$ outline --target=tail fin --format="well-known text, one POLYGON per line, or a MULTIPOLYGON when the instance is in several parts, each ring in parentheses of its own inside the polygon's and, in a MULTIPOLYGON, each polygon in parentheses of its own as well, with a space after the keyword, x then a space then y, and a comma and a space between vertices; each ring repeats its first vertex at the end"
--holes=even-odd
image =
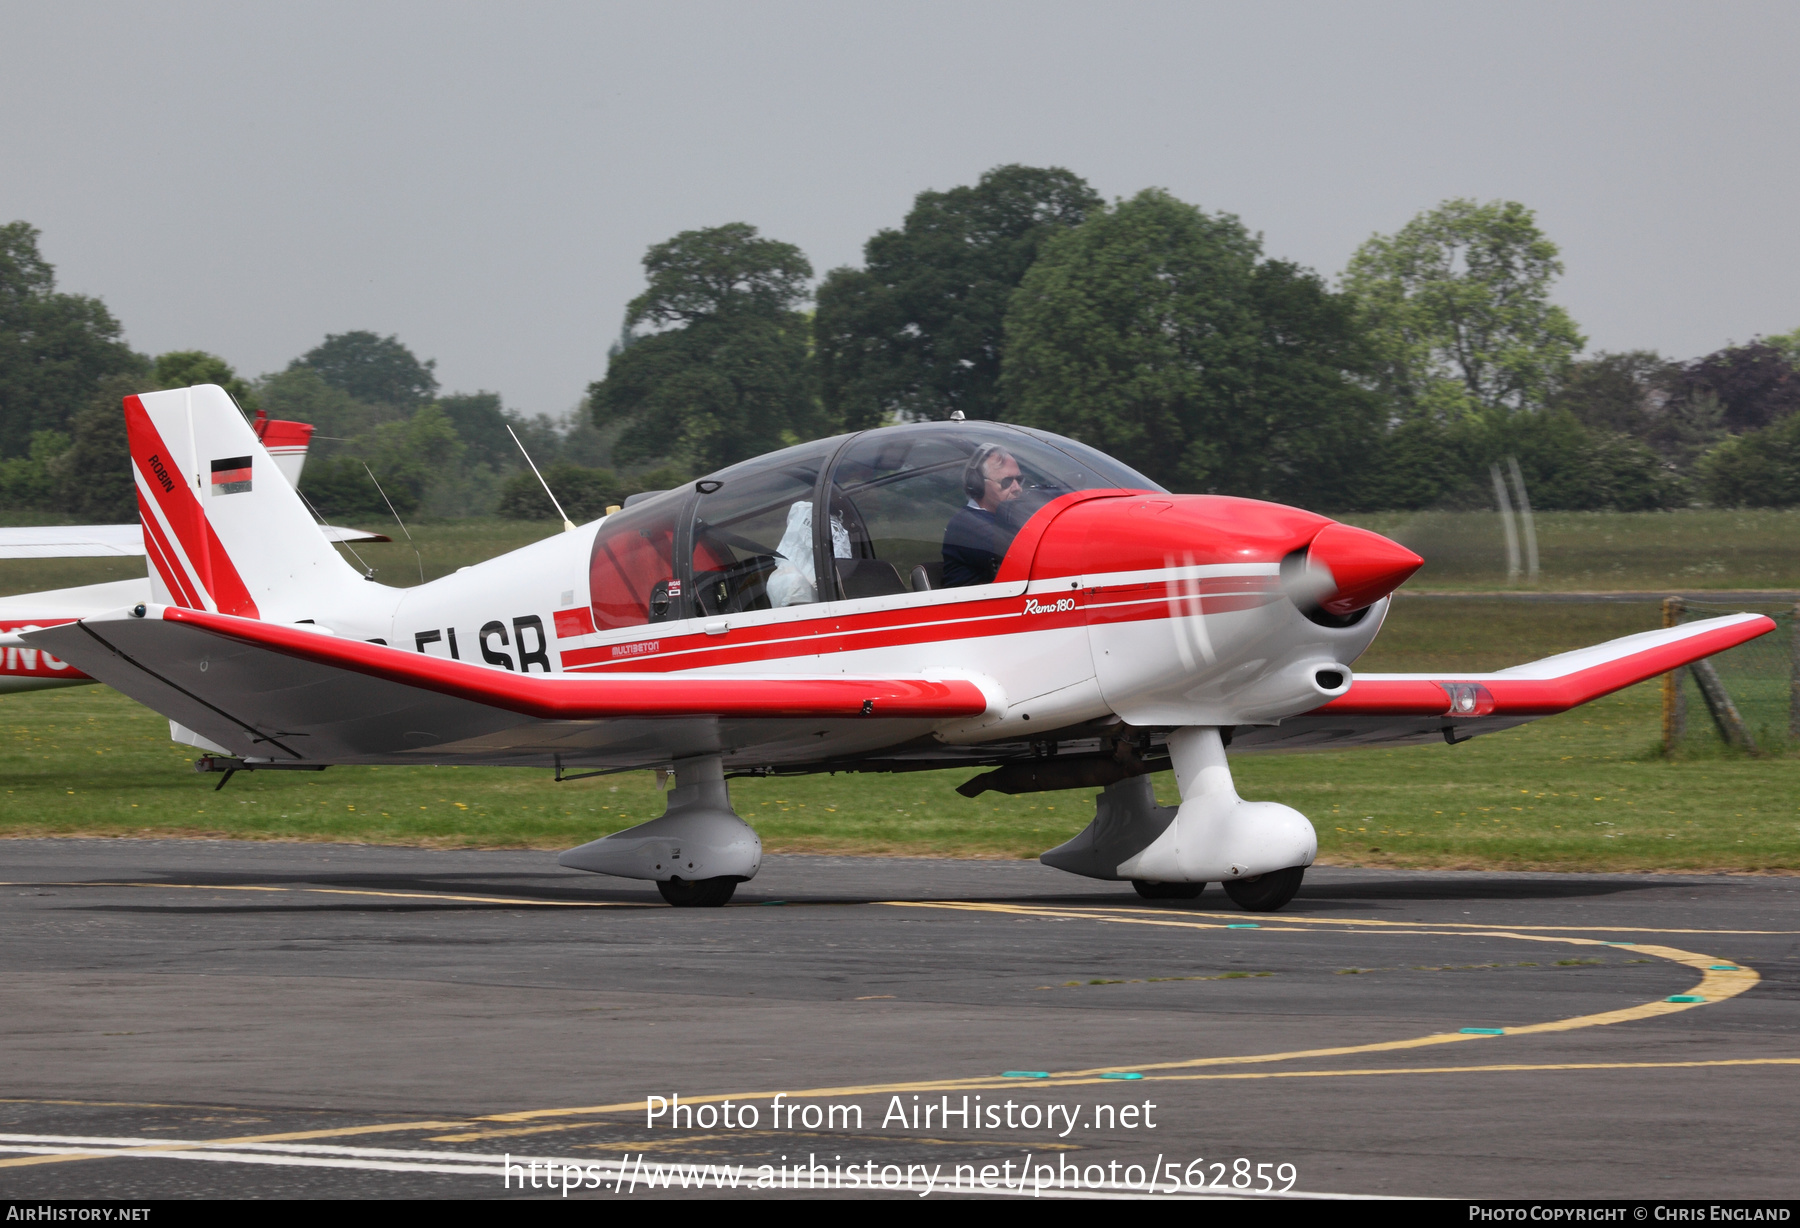
POLYGON ((334 594, 354 585, 358 576, 327 542, 291 484, 279 478, 276 463, 226 392, 213 384, 126 397, 124 407, 154 600, 160 603, 282 622, 313 617, 334 594))

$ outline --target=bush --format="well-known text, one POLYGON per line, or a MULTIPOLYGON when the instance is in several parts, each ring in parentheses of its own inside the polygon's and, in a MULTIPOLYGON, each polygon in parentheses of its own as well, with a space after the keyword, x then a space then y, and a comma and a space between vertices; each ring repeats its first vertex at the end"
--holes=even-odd
POLYGON ((72 442, 67 435, 54 431, 39 431, 32 434, 29 457, 0 460, 0 507, 13 510, 59 510, 59 487, 48 467, 50 462, 68 450, 72 442))
POLYGON ((1357 488, 1353 510, 1419 510, 1433 506, 1483 507, 1492 506, 1491 466, 1517 459, 1532 507, 1542 510, 1661 510, 1685 505, 1690 497, 1687 486, 1647 444, 1625 435, 1588 429, 1568 412, 1557 410, 1488 418, 1472 416, 1451 424, 1419 419, 1392 428, 1379 440, 1370 469, 1357 488))
POLYGON ((1517 457, 1532 506, 1546 510, 1651 511, 1683 506, 1688 500, 1686 484, 1663 464, 1658 456, 1642 442, 1614 432, 1590 431, 1565 410, 1518 416, 1492 428, 1479 476, 1484 477, 1488 466, 1509 456, 1517 457))
MULTIPOLYGON (((334 522, 375 519, 386 520, 391 516, 388 504, 360 460, 346 455, 322 460, 309 460, 303 472, 302 492, 319 514, 334 522)), ((390 486, 383 483, 387 498, 392 501, 394 511, 403 516, 413 513, 421 502, 409 485, 397 483, 390 486)))
MULTIPOLYGON (((545 472, 544 477, 570 519, 578 524, 604 516, 608 506, 620 503, 624 497, 622 485, 616 475, 609 470, 565 464, 553 464, 545 472)), ((537 476, 529 468, 513 474, 505 483, 498 510, 501 516, 518 519, 555 520, 556 513, 537 476)))
POLYGON ((1726 440, 1702 458, 1700 466, 1702 488, 1708 500, 1718 506, 1784 507, 1800 503, 1800 414, 1793 414, 1769 427, 1726 440))

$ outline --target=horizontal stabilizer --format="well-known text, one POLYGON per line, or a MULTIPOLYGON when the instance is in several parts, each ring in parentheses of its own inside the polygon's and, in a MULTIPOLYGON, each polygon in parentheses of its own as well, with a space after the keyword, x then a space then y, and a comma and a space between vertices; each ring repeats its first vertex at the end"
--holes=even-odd
MULTIPOLYGON (((144 557, 146 552, 141 524, 0 527, 0 559, 98 557, 144 557)), ((346 527, 325 525, 319 527, 327 542, 389 542, 391 538, 385 535, 346 527)))

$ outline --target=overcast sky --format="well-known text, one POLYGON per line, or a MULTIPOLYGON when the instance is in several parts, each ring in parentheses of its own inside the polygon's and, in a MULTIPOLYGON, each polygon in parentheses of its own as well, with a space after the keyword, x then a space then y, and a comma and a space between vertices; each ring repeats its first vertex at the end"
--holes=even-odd
POLYGON ((1263 232, 1267 251, 1336 276, 1358 243, 1449 197, 1510 198, 1532 206, 1568 266, 1558 292, 1596 349, 1652 347, 1679 358, 1800 325, 1800 58, 1800 6, 1790 3, 1051 3, 379 3, 0 3, 0 219, 34 223, 64 289, 104 297, 139 350, 210 349, 251 375, 279 368, 333 331, 397 332, 453 390, 492 389, 525 413, 565 413, 603 369, 625 302, 641 289, 643 250, 681 230, 741 220, 803 248, 818 271, 853 262, 874 230, 899 224, 918 190, 952 188, 1003 162, 1068 166, 1110 198, 1155 185, 1263 232))

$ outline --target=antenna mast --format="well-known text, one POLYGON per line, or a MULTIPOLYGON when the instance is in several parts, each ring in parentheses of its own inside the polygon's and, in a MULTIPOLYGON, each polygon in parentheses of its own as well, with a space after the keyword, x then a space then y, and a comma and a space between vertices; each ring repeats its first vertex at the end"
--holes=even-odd
POLYGON ((510 424, 507 429, 540 482, 546 494, 562 521, 564 532, 574 532, 577 527, 566 515, 544 478, 510 424))

